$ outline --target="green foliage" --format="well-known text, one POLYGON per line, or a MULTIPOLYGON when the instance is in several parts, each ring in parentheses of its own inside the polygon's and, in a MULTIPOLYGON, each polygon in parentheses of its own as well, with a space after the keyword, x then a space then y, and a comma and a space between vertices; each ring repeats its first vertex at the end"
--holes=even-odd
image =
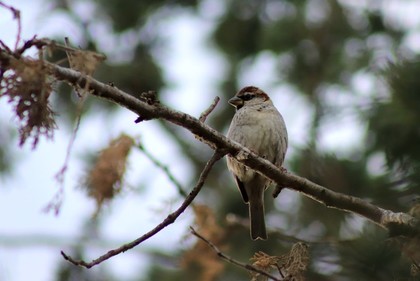
POLYGON ((419 109, 420 105, 420 97, 419 93, 420 85, 420 81, 418 78, 420 74, 420 62, 414 62, 408 61, 390 66, 385 73, 390 92, 390 98, 383 102, 376 104, 372 110, 369 122, 370 131, 372 139, 371 147, 372 151, 385 151, 389 166, 401 165, 408 170, 414 165, 420 165, 420 148, 418 144, 420 143, 420 113, 419 109))
POLYGON ((13 149, 10 148, 15 145, 13 143, 15 136, 14 131, 9 128, 8 129, 6 124, 0 121, 0 126, 2 127, 2 131, 0 133, 0 183, 3 176, 8 176, 12 172, 17 160, 17 156, 12 154, 13 149))
POLYGON ((387 234, 382 230, 369 226, 365 228, 363 236, 352 241, 344 243, 338 246, 338 251, 341 256, 346 257, 342 264, 342 269, 343 275, 353 280, 389 280, 389 278, 400 280, 410 280, 410 262, 406 259, 402 259, 400 249, 391 240, 387 240, 387 234))
POLYGON ((152 56, 151 53, 153 46, 148 46, 141 44, 136 47, 131 63, 107 64, 100 68, 97 73, 98 78, 102 81, 108 81, 112 82, 116 85, 120 85, 121 89, 132 94, 139 94, 146 91, 160 89, 164 85, 160 68, 152 56))
POLYGON ((133 0, 124 1, 124 3, 118 0, 95 0, 101 12, 98 14, 103 14, 108 16, 116 32, 122 32, 132 28, 140 27, 146 24, 149 18, 160 9, 173 9, 177 7, 194 7, 198 4, 196 0, 178 1, 165 1, 159 0, 155 1, 133 0))
POLYGON ((248 18, 240 18, 235 11, 230 11, 221 21, 217 29, 213 34, 215 41, 219 47, 226 55, 230 59, 234 59, 236 62, 248 56, 256 54, 260 47, 259 44, 260 39, 261 23, 257 15, 252 15, 248 18))

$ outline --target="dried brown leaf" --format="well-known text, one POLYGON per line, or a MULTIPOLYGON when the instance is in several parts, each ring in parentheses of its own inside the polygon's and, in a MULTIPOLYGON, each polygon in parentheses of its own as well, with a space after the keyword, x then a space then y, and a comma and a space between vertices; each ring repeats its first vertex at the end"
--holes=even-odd
MULTIPOLYGON (((415 235, 411 236, 398 236, 390 240, 395 243, 401 250, 403 256, 411 262, 411 275, 415 277, 420 275, 420 235, 415 235)), ((416 198, 408 213, 410 215, 420 220, 420 198, 416 198)))
MULTIPOLYGON (((279 257, 275 256, 271 256, 261 251, 255 253, 253 257, 250 260, 255 267, 266 272, 270 272, 277 268, 277 265, 279 261, 279 257)), ((268 276, 264 276, 259 273, 251 271, 251 275, 252 277, 251 281, 264 281, 268 280, 268 276)))
POLYGON ((302 242, 298 242, 293 245, 289 253, 282 257, 283 264, 280 265, 280 268, 284 269, 285 273, 285 278, 289 278, 290 280, 299 281, 304 280, 304 275, 303 277, 304 272, 307 268, 309 262, 309 258, 308 245, 302 242))
POLYGON ((96 201, 99 209, 105 200, 111 200, 121 189, 122 181, 126 168, 126 163, 129 152, 135 142, 130 136, 123 134, 111 141, 110 145, 101 151, 95 163, 86 180, 86 184, 89 192, 89 196, 93 197, 96 201))
POLYGON ((195 224, 199 232, 213 242, 217 242, 221 240, 225 234, 223 228, 218 225, 215 215, 211 208, 205 205, 195 204, 193 208, 195 216, 195 224))
POLYGON ((420 198, 418 198, 417 197, 416 202, 411 208, 410 207, 409 214, 412 216, 418 219, 420 219, 420 198))
MULTIPOLYGON (((209 281, 217 280, 218 277, 224 272, 225 264, 220 259, 206 243, 198 239, 196 243, 191 249, 184 253, 181 263, 182 268, 187 268, 194 272, 194 280, 209 281)), ((193 208, 195 215, 195 222, 201 233, 207 237, 212 243, 221 248, 223 248, 224 230, 217 223, 217 221, 213 212, 210 208, 204 205, 199 205, 195 204, 193 208)))
POLYGON ((412 265, 411 263, 411 267, 410 271, 412 276, 415 277, 420 276, 420 270, 419 265, 413 263, 412 265))
MULTIPOLYGON (((277 269, 279 273, 283 278, 282 280, 304 281, 303 273, 307 268, 309 261, 308 247, 305 243, 299 242, 293 245, 289 253, 279 256, 271 256, 261 251, 257 253, 250 259, 253 263, 252 265, 258 268, 267 272, 270 272, 277 269)), ((265 276, 263 276, 259 273, 251 272, 252 277, 252 281, 265 281, 269 279, 265 276)))
POLYGON ((91 76, 94 72, 100 63, 104 61, 107 58, 103 55, 92 51, 74 49, 66 51, 69 63, 71 68, 84 74, 91 76))
POLYGON ((249 260, 253 262, 252 265, 262 270, 267 271, 276 266, 277 262, 278 264, 279 257, 273 256, 271 256, 261 251, 255 253, 253 257, 249 260))
POLYGON ((3 73, 1 84, 2 91, 0 92, 0 96, 8 96, 9 103, 13 104, 15 113, 20 123, 19 125, 20 143, 21 147, 29 138, 33 138, 32 147, 35 148, 42 134, 49 138, 53 137, 53 131, 56 127, 54 119, 54 114, 48 103, 48 99, 52 91, 51 81, 49 80, 42 60, 31 60, 22 58, 10 60, 9 70, 3 73))
MULTIPOLYGON (((69 62, 70 68, 88 76, 92 76, 94 72, 100 63, 106 59, 106 56, 92 51, 77 49, 71 47, 69 40, 66 36, 65 41, 66 47, 64 47, 69 62)), ((78 86, 75 89, 77 93, 80 97, 84 97, 87 92, 88 94, 89 85, 91 80, 88 79, 84 87, 83 91, 78 91, 81 90, 78 86)), ((62 46, 57 48, 63 48, 62 46)))

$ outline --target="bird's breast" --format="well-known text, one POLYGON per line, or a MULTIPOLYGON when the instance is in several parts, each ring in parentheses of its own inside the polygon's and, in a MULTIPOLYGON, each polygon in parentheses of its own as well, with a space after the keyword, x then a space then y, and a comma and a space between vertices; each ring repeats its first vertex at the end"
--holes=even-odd
POLYGON ((283 121, 278 113, 274 114, 271 112, 259 112, 257 111, 251 114, 246 114, 246 111, 238 111, 234 117, 228 133, 228 137, 243 145, 252 151, 272 162, 273 162, 276 157, 276 153, 278 152, 278 143, 282 133, 282 123, 283 121))

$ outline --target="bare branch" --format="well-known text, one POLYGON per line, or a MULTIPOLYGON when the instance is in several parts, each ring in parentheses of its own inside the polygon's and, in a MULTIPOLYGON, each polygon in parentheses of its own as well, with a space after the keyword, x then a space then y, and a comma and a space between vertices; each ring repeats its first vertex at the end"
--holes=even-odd
MULTIPOLYGON (((218 149, 233 156, 242 163, 269 178, 281 186, 285 186, 296 191, 300 192, 330 208, 334 208, 358 214, 387 229, 396 229, 394 234, 410 232, 419 234, 420 224, 419 220, 405 213, 396 213, 381 208, 361 199, 335 192, 301 177, 288 173, 284 173, 274 165, 234 141, 228 139, 223 135, 197 119, 185 113, 171 109, 159 103, 147 103, 112 86, 100 82, 76 71, 45 62, 45 66, 50 74, 58 80, 83 88, 89 80, 89 92, 94 95, 114 102, 134 112, 145 120, 160 118, 185 128, 198 137, 201 142, 205 143, 213 149, 218 149)), ((0 50, 0 61, 4 67, 9 67, 12 56, 5 51, 0 50)))
MULTIPOLYGON (((387 228, 390 223, 404 224, 410 227, 418 227, 418 220, 404 213, 395 213, 385 210, 358 198, 338 193, 314 183, 304 178, 299 177, 290 173, 285 173, 281 171, 269 161, 259 157, 254 153, 237 143, 230 140, 212 128, 193 117, 185 113, 173 110, 159 103, 151 105, 143 102, 128 94, 116 88, 104 84, 92 78, 89 83, 94 95, 113 101, 127 108, 141 116, 144 115, 150 118, 161 118, 190 130, 194 134, 200 137, 200 141, 205 143, 214 149, 224 149, 244 164, 258 171, 279 184, 303 193, 307 196, 331 208, 340 209, 358 214, 369 219, 382 227, 387 228)), ((51 72, 57 79, 65 81, 71 84, 77 83, 81 88, 86 84, 86 76, 72 70, 53 65, 48 65, 51 72)))
MULTIPOLYGON (((176 187, 179 193, 184 197, 188 196, 182 185, 169 170, 169 168, 153 156, 150 152, 146 150, 144 146, 140 143, 138 147, 157 167, 161 168, 164 173, 166 174, 169 179, 176 187)), ((220 100, 221 99, 217 96, 213 99, 213 103, 199 116, 199 121, 204 123, 209 115, 215 108, 220 100)), ((154 104, 156 101, 156 92, 148 92, 140 94, 140 98, 149 104, 154 104)))
POLYGON ((55 216, 59 214, 63 200, 62 200, 64 193, 65 176, 67 171, 70 160, 71 155, 78 131, 80 126, 82 114, 82 108, 87 95, 84 95, 78 103, 77 108, 76 119, 76 123, 73 129, 70 139, 69 143, 68 143, 65 157, 64 162, 62 166, 58 171, 55 176, 56 181, 59 185, 59 189, 51 202, 47 204, 47 205, 43 210, 47 212, 54 209, 55 216))
POLYGON ((190 227, 191 233, 200 239, 211 247, 216 253, 219 257, 227 261, 228 262, 233 264, 239 267, 241 267, 247 270, 255 272, 265 276, 273 280, 277 281, 281 281, 282 280, 274 276, 249 264, 243 263, 236 260, 228 256, 219 250, 217 246, 216 246, 197 232, 195 230, 193 227, 190 227))
POLYGON ((213 103, 200 115, 199 120, 199 121, 204 123, 206 120, 208 116, 215 108, 220 100, 220 99, 217 95, 214 99, 213 103))
POLYGON ((11 6, 7 5, 2 2, 0 2, 0 6, 2 6, 7 9, 9 9, 12 13, 15 20, 16 18, 17 24, 17 32, 15 45, 14 50, 16 51, 18 47, 19 42, 21 38, 21 31, 22 33, 21 22, 20 11, 11 6))
POLYGON ((166 227, 174 222, 185 210, 189 206, 200 191, 205 182, 206 179, 214 164, 224 156, 224 153, 218 150, 216 150, 209 161, 206 164, 202 172, 201 173, 196 185, 186 198, 178 209, 174 212, 170 214, 159 224, 154 228, 140 237, 129 243, 123 245, 115 249, 109 251, 105 254, 96 259, 92 260, 91 262, 87 262, 82 260, 75 260, 70 256, 61 251, 62 256, 68 261, 76 265, 85 267, 90 268, 101 263, 106 260, 114 256, 131 249, 135 247, 144 241, 148 239, 166 227))

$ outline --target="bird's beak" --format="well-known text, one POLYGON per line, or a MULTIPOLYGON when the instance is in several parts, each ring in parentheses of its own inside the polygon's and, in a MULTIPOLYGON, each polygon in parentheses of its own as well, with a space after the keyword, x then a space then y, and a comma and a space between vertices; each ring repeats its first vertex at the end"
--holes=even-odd
POLYGON ((243 100, 235 96, 235 97, 232 98, 227 102, 236 108, 238 109, 242 107, 244 102, 243 100))

